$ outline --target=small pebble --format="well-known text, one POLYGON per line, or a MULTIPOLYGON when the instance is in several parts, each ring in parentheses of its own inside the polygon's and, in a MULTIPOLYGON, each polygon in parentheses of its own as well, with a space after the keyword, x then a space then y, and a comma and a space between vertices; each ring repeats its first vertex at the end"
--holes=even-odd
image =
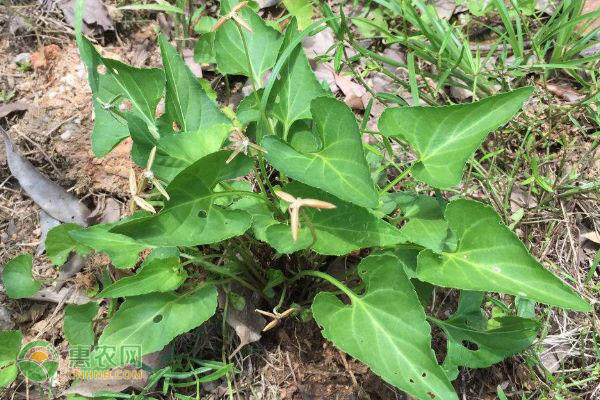
POLYGON ((60 138, 64 141, 68 141, 70 139, 72 135, 72 131, 70 129, 66 129, 60 136, 60 138))
POLYGON ((15 57, 14 62, 19 65, 22 64, 31 62, 31 57, 30 53, 25 52, 19 54, 15 57))

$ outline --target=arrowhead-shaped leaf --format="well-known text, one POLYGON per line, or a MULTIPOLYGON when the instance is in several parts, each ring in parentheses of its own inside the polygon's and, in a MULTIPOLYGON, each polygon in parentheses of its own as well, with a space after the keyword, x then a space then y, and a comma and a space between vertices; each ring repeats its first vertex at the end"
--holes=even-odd
POLYGON ((321 327, 323 336, 334 343, 340 349, 368 365, 372 371, 394 386, 420 399, 458 399, 447 377, 437 362, 431 347, 430 327, 418 298, 398 259, 389 254, 366 257, 358 266, 358 273, 367 286, 364 295, 349 295, 351 304, 346 305, 333 293, 322 292, 315 297, 312 307, 314 318, 321 327))
POLYGON ((2 278, 8 297, 15 299, 29 297, 36 293, 41 287, 41 283, 33 279, 32 274, 33 259, 31 254, 22 254, 7 262, 2 272, 2 278))
POLYGON ((205 129, 217 124, 229 124, 230 122, 213 101, 208 96, 198 81, 178 54, 176 50, 168 41, 162 33, 159 37, 159 42, 166 79, 165 113, 161 119, 165 119, 171 124, 176 123, 181 131, 188 132, 193 132, 201 129, 205 129))
POLYGON ((70 346, 84 345, 89 346, 93 345, 95 342, 95 334, 93 328, 93 320, 97 314, 99 306, 96 302, 90 302, 80 305, 74 304, 70 304, 65 307, 63 326, 64 334, 68 341, 70 346))
POLYGON ((478 102, 440 107, 409 107, 389 108, 382 115, 378 123, 379 129, 384 136, 398 136, 409 143, 417 154, 418 158, 412 169, 412 173, 415 178, 434 187, 443 188, 454 186, 460 182, 465 164, 489 133, 505 124, 515 115, 533 91, 533 87, 525 87, 510 92, 488 97, 478 102))
POLYGON ((87 68, 88 74, 88 81, 93 94, 92 98, 94 107, 95 121, 92 137, 92 148, 97 157, 105 156, 116 144, 129 135, 125 121, 118 115, 122 112, 127 113, 131 112, 141 118, 152 128, 155 124, 155 114, 156 108, 164 89, 164 75, 162 70, 154 68, 142 69, 135 68, 112 59, 103 58, 86 38, 82 37, 79 43, 81 57, 87 68), (126 100, 130 103, 131 111, 119 111, 119 105, 126 100))
POLYGON ((166 292, 175 290, 184 282, 187 277, 187 273, 180 264, 178 257, 171 257, 167 258, 158 258, 144 264, 141 269, 136 275, 122 278, 107 287, 95 297, 113 298, 118 297, 135 296, 154 292, 166 292))
POLYGON ((104 330, 99 340, 98 346, 142 345, 142 354, 147 354, 160 350, 174 338, 178 335, 186 332, 198 326, 207 320, 215 313, 217 304, 217 290, 212 284, 207 284, 198 289, 184 294, 168 293, 155 293, 127 298, 116 313, 104 330))
MULTIPOLYGON (((310 65, 302 47, 299 44, 291 53, 286 63, 281 70, 278 79, 274 84, 270 93, 270 97, 268 105, 268 111, 273 113, 278 120, 283 124, 284 130, 284 137, 287 137, 287 133, 294 121, 302 119, 310 119, 311 115, 310 111, 311 101, 315 98, 325 94, 310 65)), ((294 18, 287 28, 281 49, 280 54, 288 47, 290 43, 298 33, 296 20, 294 18)))
POLYGON ((546 304, 582 311, 588 311, 592 308, 572 290, 536 261, 529 253, 521 241, 502 222, 500 217, 491 207, 475 201, 462 199, 450 202, 446 208, 445 218, 451 229, 457 234, 458 244, 456 252, 442 252, 437 254, 430 250, 424 250, 419 254, 417 272, 419 279, 441 286, 469 290, 498 292, 521 296, 546 304))
POLYGON ((456 241, 453 233, 449 228, 447 223, 444 219, 442 204, 435 198, 414 193, 402 192, 391 194, 407 221, 402 227, 401 230, 407 241, 420 245, 438 252, 445 250, 454 250, 456 241))
POLYGON ((353 113, 347 105, 331 97, 320 97, 313 100, 311 104, 311 111, 316 129, 321 136, 322 146, 319 151, 308 153, 299 152, 276 136, 267 136, 263 138, 261 144, 268 152, 265 156, 270 163, 278 170, 290 177, 311 186, 316 187, 334 195, 341 199, 363 207, 374 208, 378 203, 378 194, 373 184, 365 157, 361 137, 357 123, 353 113))
POLYGON ((480 307, 484 293, 463 291, 461 294, 458 309, 449 319, 443 321, 431 318, 434 323, 444 330, 448 337, 447 353, 443 366, 450 379, 454 380, 458 375, 458 366, 465 366, 471 368, 484 368, 499 362, 506 358, 519 352, 531 345, 536 338, 539 325, 537 321, 524 318, 509 316, 494 319, 496 326, 490 327, 480 307), (464 346, 464 342, 474 345, 475 349, 470 349, 464 346))
POLYGON ((229 210, 215 204, 215 198, 223 197, 223 193, 217 193, 212 190, 220 181, 246 175, 253 166, 251 158, 239 155, 229 164, 225 163, 231 152, 221 151, 206 156, 188 167, 175 177, 166 189, 170 196, 164 207, 158 214, 123 224, 113 228, 112 232, 123 234, 148 245, 159 246, 191 246, 218 242, 242 234, 250 227, 251 221, 250 216, 243 210, 229 210))
MULTIPOLYGON (((243 75, 252 78, 260 84, 265 72, 275 64, 282 37, 278 31, 266 25, 265 21, 254 12, 250 7, 246 6, 237 14, 251 27, 252 33, 243 28, 242 33, 247 46, 250 60, 249 66, 243 40, 234 21, 230 20, 224 23, 216 32, 214 44, 216 59, 219 71, 224 74, 235 75, 243 75)), ((221 5, 221 15, 225 15, 241 1, 235 0, 222 0, 221 5)))
POLYGON ((16 360, 21 347, 22 335, 20 331, 16 330, 14 331, 0 331, 0 388, 7 386, 15 380, 17 376, 17 371, 16 360))

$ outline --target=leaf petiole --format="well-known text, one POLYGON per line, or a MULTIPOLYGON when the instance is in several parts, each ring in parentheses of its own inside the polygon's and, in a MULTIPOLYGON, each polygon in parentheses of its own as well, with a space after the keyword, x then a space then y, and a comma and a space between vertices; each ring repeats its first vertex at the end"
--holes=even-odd
POLYGON ((325 280, 340 290, 345 294, 353 301, 358 300, 358 295, 341 282, 335 278, 328 274, 323 272, 310 270, 304 270, 295 275, 291 280, 292 282, 302 277, 307 276, 311 276, 319 278, 325 280))

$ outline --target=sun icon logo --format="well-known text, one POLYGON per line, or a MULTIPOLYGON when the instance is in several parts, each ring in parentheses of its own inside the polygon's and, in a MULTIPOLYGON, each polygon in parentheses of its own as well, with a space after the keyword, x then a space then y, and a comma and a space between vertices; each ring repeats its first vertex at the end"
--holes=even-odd
POLYGON ((56 374, 59 364, 59 354, 53 345, 43 340, 36 340, 25 345, 20 351, 17 360, 17 365, 22 374, 29 379, 36 382, 43 382, 48 380, 56 374))

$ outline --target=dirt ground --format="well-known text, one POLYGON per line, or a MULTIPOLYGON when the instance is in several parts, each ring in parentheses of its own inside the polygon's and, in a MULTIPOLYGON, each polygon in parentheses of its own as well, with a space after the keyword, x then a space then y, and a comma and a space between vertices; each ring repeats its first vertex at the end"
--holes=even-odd
MULTIPOLYGON (((91 99, 87 78, 72 35, 64 34, 40 38, 33 33, 10 34, 6 28, 0 36, 0 90, 16 93, 12 100, 25 104, 24 109, 0 119, 19 151, 49 178, 77 196, 92 208, 110 198, 118 202, 122 214, 127 213, 129 157, 130 141, 125 141, 103 159, 96 159, 90 150, 90 134, 93 125, 91 99), (33 68, 22 71, 15 62, 15 57, 30 52, 33 68)), ((260 342, 251 345, 235 356, 236 366, 240 371, 233 384, 247 398, 305 400, 310 399, 408 399, 370 372, 366 366, 344 355, 323 339, 316 324, 289 320, 263 336, 260 342)), ((590 366, 596 351, 592 325, 599 323, 596 317, 587 318, 567 312, 558 311, 548 316, 546 341, 539 354, 516 356, 488 369, 461 373, 454 385, 465 399, 495 399, 497 385, 501 386, 510 398, 517 398, 517 393, 533 391, 540 382, 540 372, 526 362, 527 357, 543 356, 544 345, 553 350, 549 355, 559 358, 564 371, 590 366), (590 334, 580 335, 583 329, 590 334)), ((547 261, 557 273, 573 277, 578 288, 584 288, 585 274, 600 243, 600 239, 592 233, 600 231, 600 206, 596 196, 559 202, 559 215, 546 212, 530 213, 517 232, 537 257, 547 261)), ((23 252, 34 252, 41 240, 39 209, 11 176, 4 153, 0 150, 0 264, 23 252)), ((12 301, 0 292, 0 305, 6 305, 14 322, 24 334, 25 340, 40 338, 52 342, 62 354, 68 353, 60 325, 63 309, 55 303, 28 301, 12 301)), ((564 162, 577 164, 590 148, 590 143, 563 117, 557 117, 549 110, 565 101, 549 93, 533 99, 515 126, 523 128, 535 121, 543 135, 558 136, 557 130, 570 137, 581 152, 566 154, 564 162)), ((133 33, 102 47, 103 54, 136 65, 158 65, 159 59, 152 30, 148 25, 136 27, 133 33)), ((85 286, 94 280, 94 275, 106 260, 96 257, 87 261, 87 266, 74 279, 76 285, 85 286)), ((45 256, 38 256, 33 271, 37 278, 51 282, 57 273, 45 256)), ((600 180, 600 161, 592 158, 588 166, 577 171, 586 181, 600 180)), ((227 385, 221 383, 206 385, 206 398, 222 398, 227 385)), ((221 344, 217 328, 207 333, 215 343, 206 345, 213 354, 220 354, 221 344)), ((597 384, 593 382, 581 390, 581 398, 600 398, 597 384)), ((453 309, 441 305, 452 302, 452 297, 439 298, 434 311, 449 316, 453 309)), ((514 202, 529 205, 534 201, 526 192, 514 191, 514 202)), ((520 145, 516 136, 508 138, 507 153, 516 154, 520 145)), ((21 381, 14 398, 25 398, 27 383, 21 381)), ((497 142, 507 138, 492 138, 483 147, 487 149, 498 148, 497 142)), ((485 195, 485 188, 477 187, 469 193, 475 197, 485 195)), ((64 379, 58 382, 57 394, 70 383, 64 379)), ((443 338, 434 336, 439 349, 444 347, 443 338)), ((35 388, 31 386, 28 398, 36 398, 35 388)), ((186 351, 185 337, 177 349, 186 351)), ((0 24, 7 24, 6 16, 0 16, 0 24)), ((586 371, 578 377, 584 379, 590 376, 586 371)), ((599 282, 595 276, 590 284, 599 282)))

